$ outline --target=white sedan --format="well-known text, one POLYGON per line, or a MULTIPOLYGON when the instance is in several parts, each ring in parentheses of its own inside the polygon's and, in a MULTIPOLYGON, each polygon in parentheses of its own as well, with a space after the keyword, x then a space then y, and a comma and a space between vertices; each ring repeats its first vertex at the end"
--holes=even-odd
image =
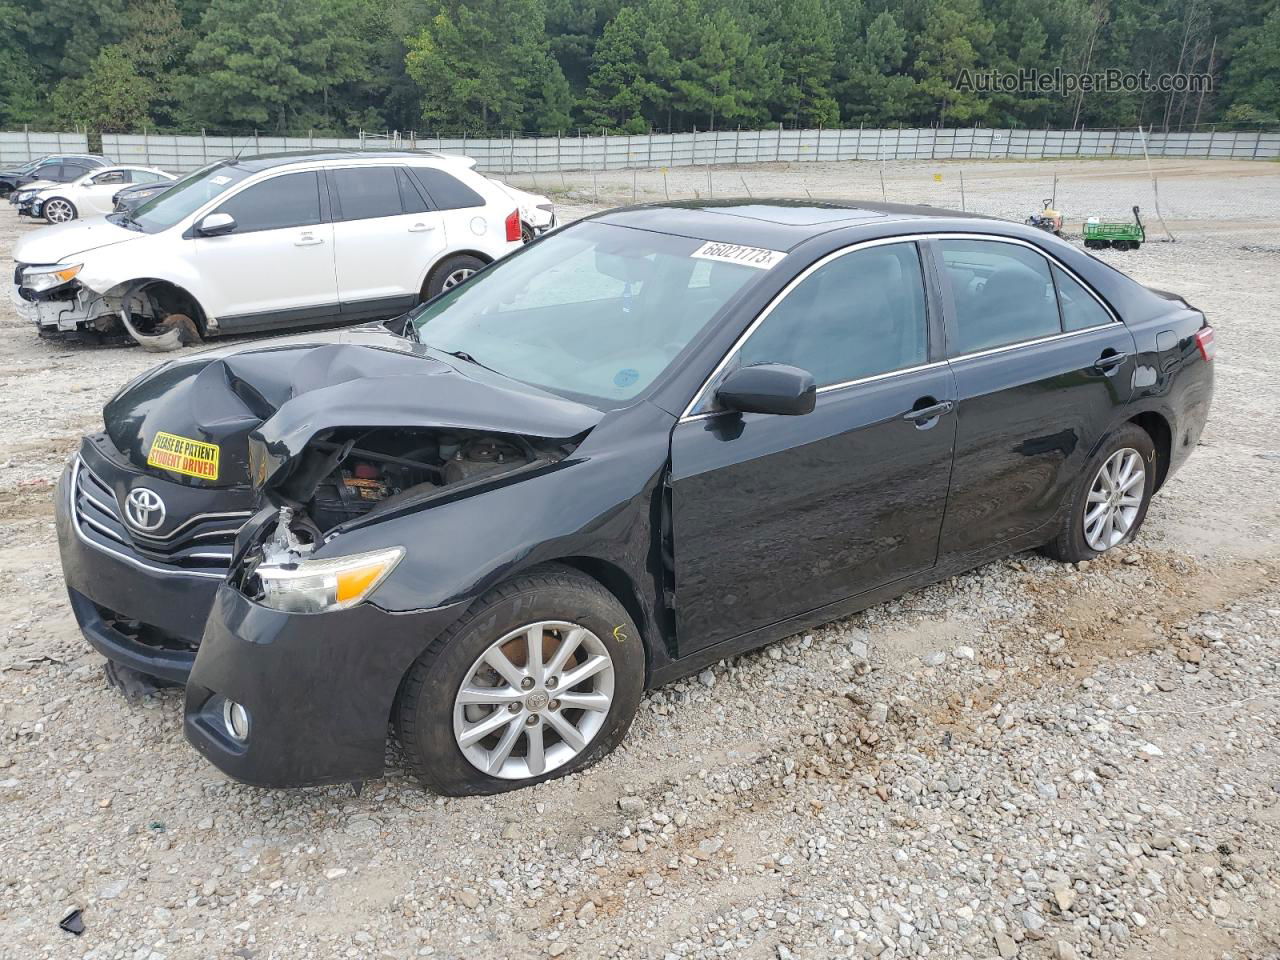
POLYGON ((27 198, 18 198, 19 214, 40 217, 51 223, 62 223, 78 218, 105 214, 113 211, 113 197, 122 187, 134 184, 176 180, 175 176, 157 168, 138 166, 113 166, 94 171, 70 183, 48 184, 27 198))

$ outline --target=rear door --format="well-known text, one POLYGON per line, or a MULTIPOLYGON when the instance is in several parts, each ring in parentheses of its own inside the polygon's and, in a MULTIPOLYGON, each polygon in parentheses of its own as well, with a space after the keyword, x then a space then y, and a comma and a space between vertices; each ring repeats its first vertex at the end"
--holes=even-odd
POLYGON ((695 410, 678 423, 672 434, 671 471, 676 600, 681 655, 822 607, 934 565, 949 482, 955 425, 953 378, 930 331, 930 312, 938 303, 927 295, 920 253, 913 241, 854 249, 813 268, 775 302, 726 367, 776 361, 809 370, 820 388, 815 411, 803 416, 783 416, 695 410), (934 412, 916 420, 911 413, 927 408, 934 412))
POLYGON ((393 316, 417 304, 426 270, 443 253, 446 243, 443 221, 402 167, 386 165, 353 167, 328 171, 327 177, 334 213, 334 232, 337 284, 343 314, 352 318, 393 316))
POLYGON ((943 555, 977 557, 1035 545, 1050 539, 1058 510, 1095 445, 1132 392, 1135 345, 1132 335, 1095 294, 1030 244, 1007 238, 932 240, 948 297, 947 327, 949 351, 958 393, 956 456, 942 540, 943 555))
POLYGON ((289 172, 254 183, 222 201, 212 212, 228 213, 236 220, 235 230, 222 236, 193 236, 195 266, 203 282, 199 298, 207 313, 217 318, 225 330, 256 329, 330 321, 339 317, 334 271, 332 226, 324 215, 317 172, 289 172))

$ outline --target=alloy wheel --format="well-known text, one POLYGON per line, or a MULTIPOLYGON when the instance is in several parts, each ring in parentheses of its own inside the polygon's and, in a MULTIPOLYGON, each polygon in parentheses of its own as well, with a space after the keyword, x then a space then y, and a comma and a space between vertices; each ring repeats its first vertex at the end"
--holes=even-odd
POLYGON ((1133 448, 1122 448, 1109 456, 1097 473, 1090 488, 1083 519, 1084 538, 1092 550, 1103 552, 1120 543, 1132 530, 1139 514, 1145 492, 1145 471, 1141 454, 1133 448))
POLYGON ((536 777, 565 765, 584 752, 605 723, 614 695, 614 664, 606 647, 592 631, 575 623, 559 621, 536 622, 513 630, 488 647, 468 670, 454 700, 453 725, 456 744, 469 763, 490 776, 502 779, 523 779, 536 777))
POLYGON ((444 290, 448 290, 462 282, 468 278, 476 272, 473 268, 460 268, 451 272, 445 277, 442 288, 444 290))
POLYGON ((43 211, 46 220, 52 223, 61 223, 69 221, 75 217, 71 204, 64 200, 54 199, 45 203, 43 211))

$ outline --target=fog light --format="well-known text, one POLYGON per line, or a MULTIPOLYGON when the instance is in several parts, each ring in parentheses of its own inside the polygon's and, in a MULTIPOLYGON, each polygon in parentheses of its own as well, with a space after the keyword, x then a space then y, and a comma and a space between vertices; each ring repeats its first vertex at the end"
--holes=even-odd
POLYGON ((223 717, 224 727, 229 736, 240 742, 247 742, 250 726, 250 718, 247 709, 242 705, 227 699, 223 702, 223 717))

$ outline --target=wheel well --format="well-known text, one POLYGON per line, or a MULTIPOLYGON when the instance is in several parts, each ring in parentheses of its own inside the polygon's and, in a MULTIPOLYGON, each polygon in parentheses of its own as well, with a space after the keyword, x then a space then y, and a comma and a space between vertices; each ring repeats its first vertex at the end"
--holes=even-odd
POLYGON ((428 299, 427 292, 433 275, 445 261, 457 256, 471 256, 481 260, 486 266, 494 261, 493 257, 481 251, 469 249, 465 250, 451 250, 439 258, 426 273, 420 292, 420 301, 428 299))
POLYGON ((183 288, 169 281, 157 279, 142 278, 122 285, 110 291, 111 295, 121 296, 131 288, 135 287, 144 291, 153 298, 153 302, 168 314, 183 313, 190 317, 196 324, 201 336, 207 335, 207 326, 205 313, 196 298, 183 288))
POLYGON ((646 628, 651 622, 651 618, 645 614, 644 607, 630 577, 620 568, 608 562, 591 557, 561 557, 554 562, 568 566, 598 582, 619 601, 641 633, 641 640, 644 646, 647 664, 651 664, 650 631, 646 628))
POLYGON ((1155 447, 1157 456, 1155 490, 1160 489, 1167 475, 1171 456, 1172 444, 1172 432, 1168 421, 1159 413, 1148 411, 1131 418, 1129 422, 1133 423, 1145 431, 1151 438, 1155 447))

